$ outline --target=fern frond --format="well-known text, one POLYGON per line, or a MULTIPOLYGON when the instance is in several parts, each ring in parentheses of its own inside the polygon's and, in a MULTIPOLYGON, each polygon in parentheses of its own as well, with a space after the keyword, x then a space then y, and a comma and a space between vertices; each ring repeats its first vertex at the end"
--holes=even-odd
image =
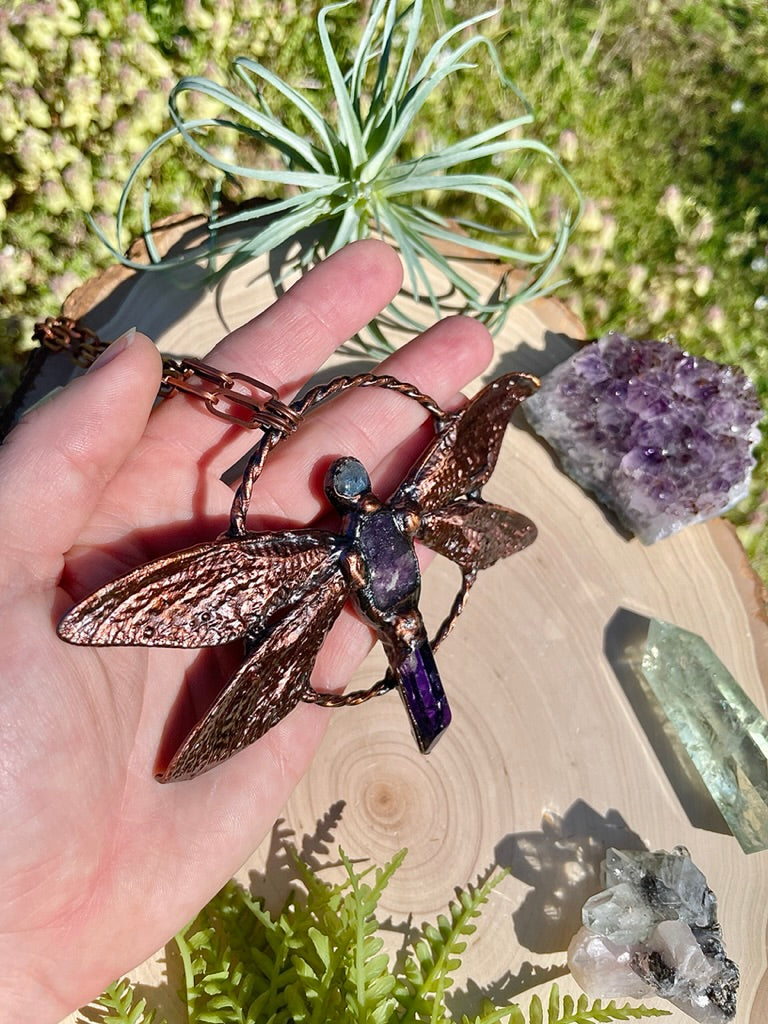
POLYGON ((636 1020, 670 1015, 671 1011, 662 1009, 648 1007, 644 1005, 634 1006, 627 1004, 618 1007, 613 999, 603 1007, 601 999, 597 999, 586 1009, 571 1016, 564 1016, 552 1024, 587 1024, 618 1021, 636 1020))
POLYGON ((521 1009, 515 1004, 500 1008, 495 1006, 490 1000, 484 1000, 480 1015, 471 1018, 466 1015, 462 1015, 461 1024, 526 1024, 526 1020, 521 1009))
POLYGON ((394 996, 395 980, 389 969, 389 956, 380 953, 384 941, 373 934, 377 928, 375 913, 382 894, 392 876, 402 863, 407 851, 403 849, 382 868, 376 868, 373 885, 365 884, 344 851, 340 849, 340 857, 347 873, 351 897, 345 910, 350 916, 350 924, 354 934, 354 946, 347 966, 345 989, 347 1005, 356 1024, 380 1024, 388 1019, 397 1005, 394 996))
MULTIPOLYGON (((465 890, 458 890, 446 913, 439 916, 435 924, 425 924, 414 940, 400 973, 391 967, 379 929, 376 913, 385 887, 406 856, 404 849, 383 867, 357 865, 340 849, 339 861, 347 877, 332 885, 300 859, 295 848, 290 849, 306 891, 290 893, 280 913, 275 915, 236 882, 228 883, 176 938, 184 972, 188 1024, 449 1024, 454 1020, 444 1000, 483 905, 506 872, 497 872, 465 890)), ((552 984, 546 1004, 534 993, 525 1011, 517 1003, 499 1007, 486 1000, 478 1017, 462 1017, 462 1024, 604 1024, 615 1021, 632 1021, 665 1015, 670 1011, 589 1000, 584 994, 576 1000, 552 984)), ((111 986, 78 1024, 162 1024, 124 978, 111 986)))
MULTIPOLYGON (((594 1000, 591 1005, 586 994, 581 994, 576 1002, 570 995, 564 995, 561 1004, 558 985, 553 983, 550 990, 547 1017, 547 1024, 602 1024, 606 1022, 635 1020, 668 1015, 671 1011, 647 1007, 643 1005, 638 1006, 624 1005, 619 1007, 613 999, 604 1006, 601 999, 594 1000)), ((538 1024, 531 1015, 531 1024, 538 1024)), ((539 998, 534 995, 531 1004, 539 998)))
POLYGON ((598 998, 591 1003, 586 995, 582 994, 576 1001, 567 993, 560 999, 559 986, 553 982, 549 992, 546 1013, 541 998, 535 993, 531 998, 526 1015, 517 1003, 500 1009, 487 1002, 483 1012, 474 1018, 463 1016, 461 1024, 608 1024, 615 1021, 638 1020, 669 1015, 671 1011, 660 1009, 629 1005, 617 1006, 614 1000, 605 1005, 598 998))
POLYGON ((460 956, 466 948, 464 939, 476 931, 473 920, 478 917, 491 892, 505 876, 507 872, 496 872, 478 886, 470 886, 464 890, 457 890, 457 899, 449 904, 449 916, 439 915, 436 926, 424 925, 423 936, 415 943, 412 954, 404 964, 405 984, 400 986, 396 993, 404 1011, 401 1024, 408 1024, 412 1021, 429 1021, 433 1024, 444 1018, 443 1000, 444 992, 453 982, 452 976, 460 965, 460 956))
MULTIPOLYGON (((166 1021, 156 1022, 156 1012, 148 1008, 146 999, 138 997, 128 979, 122 978, 110 985, 102 995, 88 1009, 95 1011, 95 1016, 91 1016, 89 1023, 96 1019, 101 1024, 166 1024, 166 1021)), ((85 1018, 79 1017, 78 1024, 85 1024, 85 1018)))
POLYGON ((231 881, 201 912, 189 927, 175 937, 184 968, 187 1006, 190 1024, 252 1024, 257 1020, 286 1021, 284 992, 296 979, 296 972, 290 961, 292 931, 281 927, 261 904, 251 898, 240 885, 231 881))

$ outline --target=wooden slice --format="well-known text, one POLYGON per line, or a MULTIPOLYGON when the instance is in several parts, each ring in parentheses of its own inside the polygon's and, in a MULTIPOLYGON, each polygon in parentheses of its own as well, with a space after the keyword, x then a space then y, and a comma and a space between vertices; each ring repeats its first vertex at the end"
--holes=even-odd
MULTIPOLYGON (((526 1002, 533 991, 545 992, 555 977, 565 992, 579 993, 564 971, 566 946, 577 928, 583 899, 599 888, 598 864, 607 845, 668 849, 684 843, 718 895, 726 949, 743 970, 737 1022, 761 1024, 768 1018, 768 981, 765 944, 768 921, 768 853, 744 855, 700 785, 676 765, 640 699, 636 668, 637 642, 645 617, 659 617, 702 635, 764 713, 768 710, 768 624, 763 615, 762 592, 731 527, 722 520, 692 527, 649 548, 626 536, 602 508, 559 470, 548 451, 516 416, 485 497, 521 511, 537 523, 540 535, 534 546, 481 574, 459 625, 437 656, 454 715, 453 725, 428 758, 418 753, 397 695, 391 694, 360 707, 334 711, 320 754, 285 808, 283 832, 293 830, 298 844, 342 846, 351 858, 383 863, 404 846, 410 853, 383 896, 381 917, 390 919, 392 950, 400 944, 405 923, 434 920, 454 896, 454 888, 473 882, 495 864, 511 872, 496 890, 473 937, 450 1005, 456 1016, 477 1011, 480 994, 526 1002)), ((168 352, 203 356, 224 332, 244 322, 275 299, 265 258, 233 274, 214 294, 190 287, 196 274, 127 276, 117 271, 72 298, 68 313, 93 312, 89 322, 108 338, 135 324, 168 352)), ((581 327, 557 300, 545 300, 515 309, 497 339, 497 361, 488 376, 515 369, 544 373, 572 352, 581 327)), ((454 568, 437 560, 427 575, 422 607, 431 626, 439 623, 458 578, 454 568)), ((262 879, 261 890, 276 899, 285 874, 274 869, 274 837, 268 837, 241 871, 241 880, 262 879)), ((154 988, 171 1023, 182 1020, 175 995, 178 979, 166 980, 162 956, 138 969, 133 976, 154 988)), ((496 285, 490 268, 468 264, 465 273, 486 294, 496 285)), ((381 662, 374 655, 351 684, 363 688, 380 676, 381 662)), ((674 1010, 669 1024, 682 1024, 690 1018, 674 1010)), ((349 358, 337 354, 332 365, 346 367, 349 358)))

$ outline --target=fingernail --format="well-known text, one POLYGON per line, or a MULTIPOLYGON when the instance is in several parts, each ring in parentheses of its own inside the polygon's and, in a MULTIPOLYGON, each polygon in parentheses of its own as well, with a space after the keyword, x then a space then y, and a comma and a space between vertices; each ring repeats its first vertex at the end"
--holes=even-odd
POLYGON ((136 327, 131 327, 108 346, 97 358, 89 368, 87 372, 91 372, 106 365, 133 343, 136 333, 136 327))

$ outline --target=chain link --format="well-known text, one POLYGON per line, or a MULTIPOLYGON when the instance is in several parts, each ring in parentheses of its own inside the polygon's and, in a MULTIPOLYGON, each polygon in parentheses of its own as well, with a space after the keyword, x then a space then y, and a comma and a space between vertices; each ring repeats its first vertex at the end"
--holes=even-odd
MULTIPOLYGON (((303 417, 282 402, 274 388, 263 382, 239 372, 226 373, 198 360, 163 356, 163 375, 159 391, 160 398, 167 398, 176 393, 183 393, 201 401, 212 415, 246 429, 275 429, 285 434, 293 433, 303 417)), ((41 345, 55 353, 66 352, 79 367, 88 368, 108 346, 93 330, 70 317, 50 317, 35 325, 33 336, 41 345)))
POLYGON ((66 351, 77 365, 86 368, 108 347, 93 330, 70 317, 48 317, 43 321, 36 324, 33 331, 33 339, 52 352, 57 353, 66 351))

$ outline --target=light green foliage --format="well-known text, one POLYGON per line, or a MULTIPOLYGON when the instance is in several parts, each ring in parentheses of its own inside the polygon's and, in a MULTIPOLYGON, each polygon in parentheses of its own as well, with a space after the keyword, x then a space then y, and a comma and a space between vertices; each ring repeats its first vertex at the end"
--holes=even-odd
POLYGON ((463 1016, 460 1024, 601 1024, 605 1022, 638 1020, 668 1015, 670 1011, 626 1004, 619 1006, 613 1000, 604 1004, 600 998, 591 1002, 584 993, 576 1000, 568 995, 561 997, 556 983, 551 986, 546 1009, 538 995, 532 996, 526 1013, 518 1006, 497 1009, 489 1004, 479 1016, 472 1018, 463 1016))
MULTIPOLYGON (((359 868, 340 850, 340 861, 347 877, 335 885, 322 880, 320 869, 312 871, 290 847, 302 889, 291 893, 279 913, 273 915, 239 885, 231 881, 175 939, 184 970, 184 1000, 190 1024, 449 1024, 456 1021, 444 999, 484 904, 505 873, 497 871, 476 885, 458 891, 445 916, 415 932, 394 965, 385 951, 376 912, 383 891, 406 855, 404 849, 384 867, 359 868)), ((526 1013, 516 1004, 498 1007, 488 1003, 477 1018, 461 1017, 462 1024, 544 1024, 588 1024, 663 1016, 667 1011, 625 1006, 560 996, 556 985, 551 986, 546 1014, 538 996, 532 996, 526 1013)), ((87 1013, 103 1014, 104 1024, 153 1024, 153 1013, 124 979, 112 986, 87 1013)))
POLYGON ((230 883, 176 940, 184 964, 187 1001, 191 1019, 210 1022, 302 1021, 358 1021, 367 1024, 382 1024, 392 1016, 394 979, 389 972, 389 958, 381 954, 382 940, 376 933, 375 909, 384 887, 404 857, 404 850, 384 868, 357 872, 342 852, 348 880, 331 886, 296 859, 306 897, 293 893, 279 914, 274 917, 235 883, 230 883))
POLYGON ((138 996, 133 990, 129 982, 125 979, 120 979, 111 985, 100 998, 95 1006, 93 1016, 89 1015, 89 1024, 98 1021, 98 1024, 161 1024, 156 1018, 155 1011, 148 1007, 146 999, 138 996))
POLYGON ((397 995, 403 1011, 402 1022, 428 1021, 432 1024, 449 1019, 443 1006, 444 993, 452 984, 454 973, 461 964, 461 956, 466 948, 465 939, 477 930, 473 922, 479 915, 481 907, 487 900, 492 890, 501 880, 504 874, 500 872, 488 877, 479 886, 457 891, 457 900, 450 903, 448 915, 439 915, 436 926, 428 924, 424 926, 423 935, 414 944, 412 952, 404 965, 404 982, 399 986, 397 995))
MULTIPOLYGON (((239 205, 234 213, 219 213, 219 194, 214 192, 209 219, 210 239, 200 247, 205 255, 229 256, 222 270, 281 247, 300 234, 306 238, 296 262, 301 269, 373 231, 392 239, 401 251, 412 296, 428 301, 433 320, 448 312, 466 311, 480 316, 492 327, 502 322, 512 303, 532 298, 548 289, 567 242, 572 213, 579 208, 578 194, 566 171, 546 146, 521 134, 533 118, 503 72, 495 45, 475 28, 492 14, 469 16, 427 44, 422 0, 416 0, 404 10, 397 0, 374 0, 353 54, 339 58, 331 33, 335 14, 357 6, 356 0, 344 0, 320 8, 315 32, 322 51, 321 80, 332 98, 330 117, 301 90, 256 59, 243 54, 232 63, 233 89, 201 76, 184 77, 170 92, 169 105, 173 125, 148 147, 129 177, 117 210, 115 257, 132 266, 145 266, 123 259, 124 219, 135 193, 143 184, 142 229, 154 265, 161 268, 200 259, 200 250, 166 259, 154 248, 154 182, 171 146, 181 145, 221 176, 222 188, 235 186, 239 205), (435 94, 463 72, 484 88, 489 72, 519 109, 516 116, 489 123, 473 133, 454 132, 450 143, 435 137, 427 148, 416 141, 421 121, 435 94), (519 179, 521 167, 535 159, 558 173, 573 209, 557 215, 548 240, 543 240, 519 179), (527 267, 530 272, 523 287, 487 298, 466 280, 460 264, 444 254, 445 242, 464 247, 475 256, 495 258, 527 267), (448 305, 428 276, 424 264, 435 266, 452 294, 448 305), (479 173, 489 160, 503 160, 517 169, 514 175, 479 173), (467 212, 448 219, 442 211, 446 197, 458 197, 467 212), (477 203, 496 212, 492 228, 473 212, 477 203)), ((385 314, 411 329, 427 327, 404 314, 395 302, 385 314)), ((390 347, 374 324, 373 337, 379 348, 390 347)))
POLYGON ((90 11, 71 0, 13 3, 0 11, 0 134, 3 144, 0 157, 0 295, 2 299, 0 342, 17 341, 33 317, 56 310, 63 298, 102 259, 83 216, 117 200, 116 186, 163 117, 162 89, 171 81, 172 69, 156 50, 157 36, 140 12, 126 13, 124 4, 114 0, 90 11))
MULTIPOLYGON (((255 0, 158 0, 152 2, 113 0, 13 0, 0 9, 0 346, 0 403, 7 394, 13 374, 7 364, 13 353, 30 345, 33 321, 58 311, 65 296, 82 280, 113 260, 87 223, 88 214, 106 230, 118 204, 122 185, 139 155, 168 122, 167 95, 174 82, 192 70, 216 78, 236 55, 244 51, 286 74, 290 68, 304 76, 318 52, 307 32, 312 21, 299 0, 276 4, 255 0)), ((186 160, 183 152, 166 164, 163 189, 156 203, 157 216, 202 209, 214 175, 186 160)))

